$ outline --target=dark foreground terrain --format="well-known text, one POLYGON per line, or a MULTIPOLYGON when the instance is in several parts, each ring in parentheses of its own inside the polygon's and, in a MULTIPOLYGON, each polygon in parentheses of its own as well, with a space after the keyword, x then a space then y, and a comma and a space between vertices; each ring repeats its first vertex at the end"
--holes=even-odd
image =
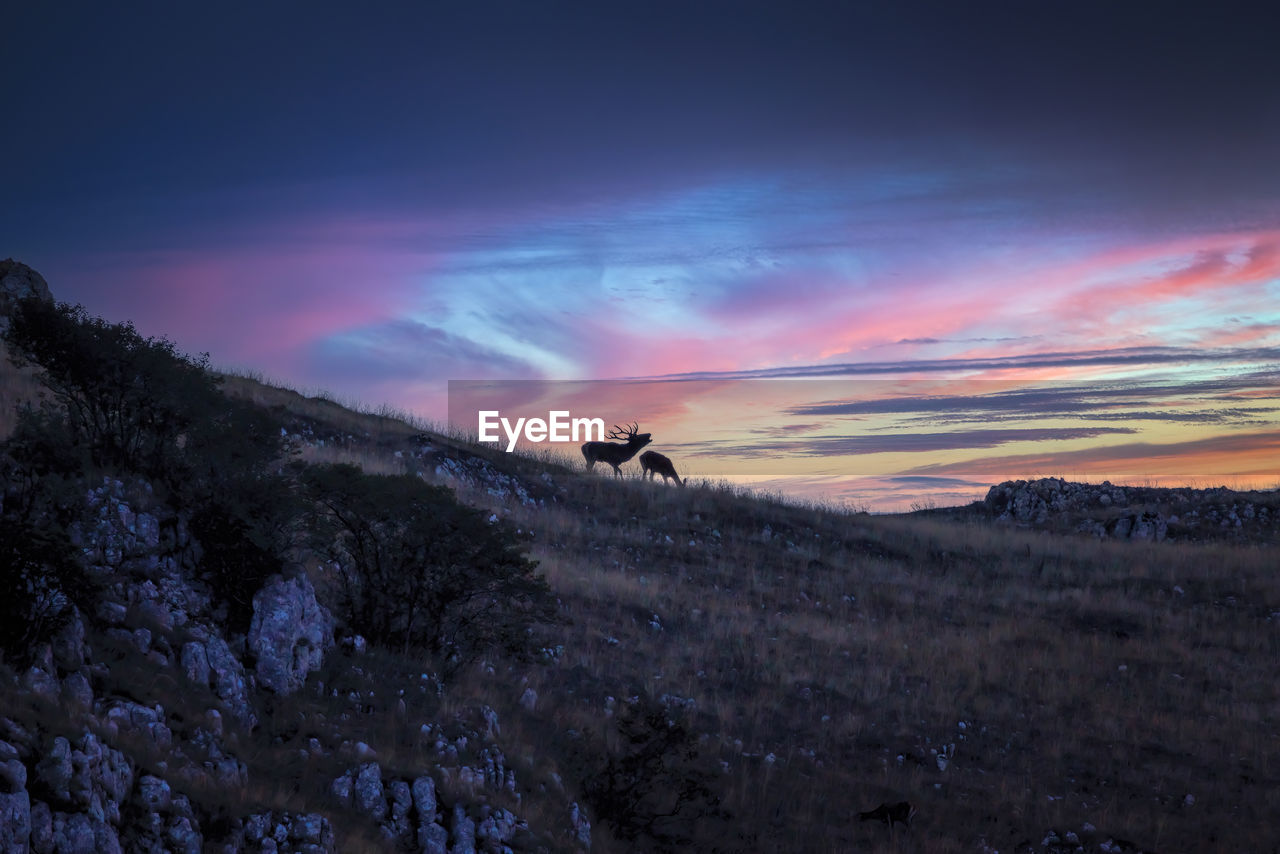
MULTIPOLYGON (((195 399, 225 434, 192 424, 173 437, 146 423, 134 450, 75 421, 66 397, 53 397, 37 432, 18 407, 39 392, 40 364, 3 368, 5 632, 0 695, 0 851, 574 851, 1263 852, 1280 850, 1280 605, 1274 508, 1248 538, 1178 536, 1166 513, 1164 535, 1134 536, 1047 522, 1064 508, 996 497, 984 513, 879 517, 763 499, 714 485, 673 486, 603 477, 466 445, 385 414, 365 414, 240 377, 224 378, 212 399, 193 392, 165 403, 172 417, 195 399), (918 811, 910 828, 858 821, 857 812, 908 800, 918 811), (424 481, 453 491, 414 491, 424 481)), ((144 405, 159 389, 107 397, 105 411, 144 405)), ((1218 495, 1225 506, 1266 505, 1270 497, 1218 495)), ((193 378, 160 359, 162 375, 181 384, 193 378)), ((83 346, 116 347, 101 334, 83 346)))

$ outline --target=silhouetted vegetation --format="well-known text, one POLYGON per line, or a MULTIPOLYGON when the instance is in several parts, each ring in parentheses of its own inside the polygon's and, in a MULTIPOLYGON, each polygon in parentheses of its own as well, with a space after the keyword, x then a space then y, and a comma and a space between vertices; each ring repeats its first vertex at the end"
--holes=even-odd
POLYGON ((162 338, 143 338, 130 323, 112 323, 89 315, 83 307, 26 298, 18 304, 4 337, 13 359, 20 365, 33 364, 40 368, 40 379, 54 397, 49 404, 62 412, 70 444, 87 451, 94 463, 149 474, 160 474, 172 460, 182 436, 217 408, 216 378, 208 371, 207 355, 194 360, 179 353, 172 343, 162 338))
POLYGON ((511 532, 499 523, 490 523, 481 512, 458 502, 451 490, 408 475, 390 476, 365 475, 353 465, 308 466, 302 477, 315 508, 313 523, 316 550, 335 565, 339 590, 338 610, 352 629, 374 641, 404 650, 417 646, 436 656, 447 673, 491 649, 524 657, 533 651, 533 625, 554 619, 555 604, 545 580, 534 572, 536 565, 521 553, 511 532))
POLYGON ((288 553, 295 541, 301 505, 290 477, 282 471, 280 462, 289 449, 282 439, 278 422, 266 413, 244 402, 223 398, 217 411, 206 421, 194 426, 186 439, 180 464, 166 479, 175 502, 187 516, 190 531, 201 547, 196 572, 210 587, 216 599, 227 607, 226 624, 235 631, 247 631, 251 622, 253 597, 269 577, 283 571, 288 553))
POLYGON ((16 363, 38 366, 40 379, 53 397, 21 415, 18 429, 8 444, 14 478, 84 478, 92 469, 139 474, 163 489, 177 511, 183 513, 199 546, 196 570, 209 584, 217 600, 226 604, 228 625, 239 630, 247 630, 254 596, 266 578, 282 569, 297 508, 286 479, 276 470, 286 448, 277 423, 263 410, 222 395, 205 355, 193 360, 163 338, 143 338, 130 323, 112 323, 89 315, 83 307, 30 299, 19 302, 4 338, 16 363))
POLYGON ((69 619, 71 604, 86 606, 91 600, 96 586, 84 570, 80 555, 71 538, 70 528, 83 512, 83 497, 75 457, 60 453, 66 438, 59 431, 59 422, 47 419, 43 413, 27 409, 19 418, 16 432, 0 448, 0 590, 0 651, 10 660, 25 664, 35 646, 48 640, 69 619))
POLYGON ((0 583, 6 592, 0 598, 0 653, 17 663, 25 663, 36 645, 47 641, 68 619, 73 596, 82 589, 83 573, 75 548, 63 529, 38 525, 27 520, 0 515, 0 583))
POLYGON ((623 704, 614 720, 614 731, 602 762, 585 773, 584 795, 594 814, 606 822, 619 839, 643 843, 643 850, 670 851, 727 849, 729 841, 719 798, 715 792, 717 777, 708 769, 695 732, 685 722, 682 715, 647 697, 623 704), (711 839, 718 840, 719 848, 705 847, 711 839))

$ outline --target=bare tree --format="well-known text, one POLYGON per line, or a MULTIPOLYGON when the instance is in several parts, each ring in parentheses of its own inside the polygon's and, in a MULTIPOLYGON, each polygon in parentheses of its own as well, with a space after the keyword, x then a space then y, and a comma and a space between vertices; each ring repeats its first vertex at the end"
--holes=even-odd
POLYGON ((647 451, 640 455, 639 461, 643 472, 642 477, 652 479, 656 473, 663 477, 665 484, 669 477, 682 487, 686 485, 677 474, 671 460, 666 456, 654 451, 647 451))
POLYGON ((612 431, 606 437, 610 439, 622 440, 622 444, 615 442, 588 442, 582 445, 582 452, 586 461, 588 470, 592 470, 596 462, 603 462, 612 466, 616 476, 621 476, 620 465, 631 459, 642 448, 651 442, 651 434, 647 433, 642 434, 638 433, 638 424, 631 424, 625 430, 615 425, 612 431))

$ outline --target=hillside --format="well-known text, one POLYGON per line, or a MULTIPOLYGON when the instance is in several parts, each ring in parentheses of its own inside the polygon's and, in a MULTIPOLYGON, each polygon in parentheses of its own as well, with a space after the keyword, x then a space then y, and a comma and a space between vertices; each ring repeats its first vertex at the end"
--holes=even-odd
MULTIPOLYGON (((592 475, 470 445, 389 416, 365 413, 233 376, 218 391, 252 409, 217 408, 236 432, 165 444, 157 474, 90 457, 59 469, 9 411, 3 516, 27 545, 46 542, 41 525, 73 531, 77 555, 5 548, 6 580, 71 572, 84 589, 65 584, 30 646, 9 645, 0 672, 0 849, 46 851, 1035 851, 1271 851, 1280 832, 1280 739, 1274 663, 1280 650, 1280 592, 1274 548, 1242 537, 1204 542, 1185 536, 1135 538, 1076 533, 1017 528, 1020 496, 969 515, 880 517, 777 502, 716 485, 685 488, 592 475), (344 570, 309 531, 316 506, 372 506, 407 482, 442 484, 491 528, 465 544, 473 558, 449 560, 468 580, 512 557, 482 551, 496 541, 530 556, 553 596, 554 618, 512 623, 501 596, 454 628, 477 644, 475 655, 393 622, 396 603, 383 603, 366 633, 344 614, 344 570), (205 471, 246 454, 255 437, 278 452, 248 488, 205 471), (856 813, 907 799, 918 809, 910 829, 859 821, 856 813), (214 479, 212 491, 189 496, 164 473, 176 463, 214 479), (274 532, 248 523, 301 495, 306 506, 274 532), (316 482, 350 462, 375 479, 316 482)), ((436 573, 432 544, 449 545, 471 518, 443 492, 421 499, 458 528, 437 527, 415 555, 436 573)), ((7 407, 28 396, 31 370, 0 374, 7 407)), ((1227 506, 1255 499, 1219 494, 1227 506)))

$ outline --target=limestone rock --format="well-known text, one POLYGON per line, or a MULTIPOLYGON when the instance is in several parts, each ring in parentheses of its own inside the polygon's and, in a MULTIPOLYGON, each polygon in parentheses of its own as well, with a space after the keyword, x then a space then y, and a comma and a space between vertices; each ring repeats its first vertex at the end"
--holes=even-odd
POLYGON ((448 831, 438 823, 431 823, 422 826, 418 831, 417 842, 423 854, 448 854, 448 831))
POLYGON ((324 652, 333 645, 334 621, 328 610, 318 603, 313 585, 304 575, 288 579, 277 576, 266 584, 254 597, 254 613, 248 638, 249 648, 256 657, 256 672, 259 684, 279 694, 287 695, 301 687, 309 673, 322 665, 324 652))
POLYGON ((366 763, 360 767, 355 779, 353 790, 353 798, 355 809, 381 822, 387 816, 387 808, 380 766, 376 763, 366 763))
MULTIPOLYGON (((37 272, 25 264, 11 259, 0 260, 0 316, 8 315, 17 301, 31 296, 51 303, 53 298, 46 280, 37 272)), ((0 324, 0 329, 7 324, 0 324)))
POLYGON ((476 837, 475 822, 467 814, 465 807, 461 804, 456 804, 453 811, 452 832, 454 842, 451 854, 475 854, 475 843, 476 837))
POLYGON ((411 787, 414 806, 417 813, 420 827, 435 822, 437 805, 434 781, 428 776, 423 775, 414 780, 411 787))
POLYGON ((0 852, 24 852, 32 831, 32 806, 26 789, 27 777, 26 769, 18 759, 10 759, 0 763, 0 852))
POLYGON ((91 686, 87 678, 80 673, 72 673, 63 680, 61 691, 61 700, 66 708, 86 713, 92 710, 93 702, 93 694, 91 686))
POLYGON ((487 849, 496 848, 500 850, 513 836, 517 825, 516 815, 505 809, 497 809, 482 820, 477 828, 477 838, 485 843, 487 849))
POLYGON ((583 847, 589 849, 591 845, 591 824, 583 814, 578 804, 575 801, 570 808, 570 821, 576 838, 583 847))
POLYGON ((226 704, 227 709, 241 726, 252 727, 256 722, 256 718, 249 704, 248 691, 243 665, 235 656, 224 639, 203 629, 195 634, 201 639, 184 644, 181 654, 181 663, 187 677, 198 683, 209 685, 226 704))
MULTIPOLYGON (((30 817, 31 815, 30 847, 33 854, 43 854, 53 851, 53 817, 51 809, 46 803, 36 802, 31 806, 30 817)), ((4 832, 0 832, 1 840, 4 832)))
POLYGON ((396 839, 412 839, 411 826, 408 816, 413 803, 409 784, 402 780, 395 780, 386 785, 386 791, 390 801, 390 813, 388 822, 383 826, 390 837, 396 839))

